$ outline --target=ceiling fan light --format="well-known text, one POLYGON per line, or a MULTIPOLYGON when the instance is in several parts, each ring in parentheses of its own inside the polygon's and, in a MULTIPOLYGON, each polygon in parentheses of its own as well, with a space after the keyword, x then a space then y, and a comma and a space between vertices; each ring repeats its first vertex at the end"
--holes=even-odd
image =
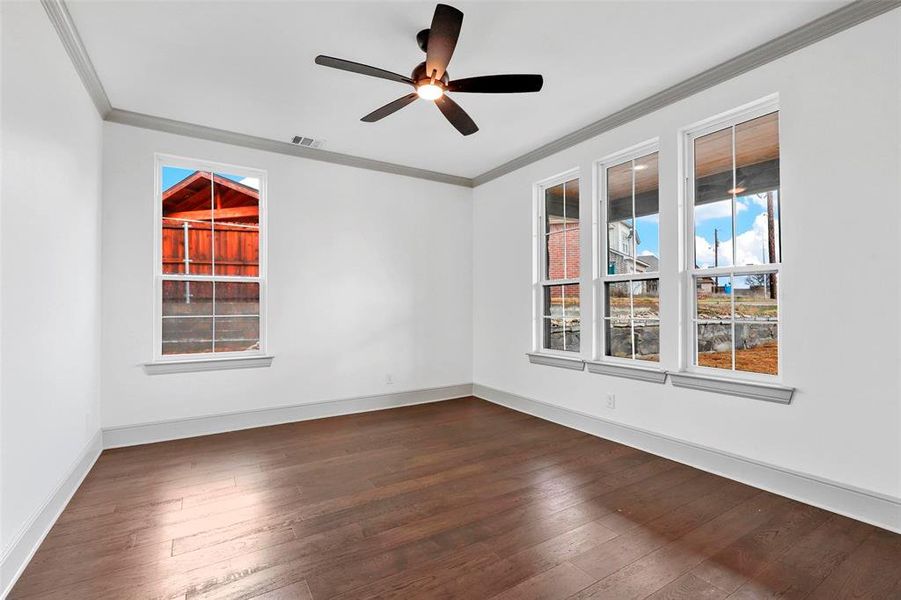
POLYGON ((418 86, 416 91, 419 97, 425 100, 436 100, 442 96, 444 92, 443 88, 441 86, 431 83, 425 83, 425 84, 418 86))

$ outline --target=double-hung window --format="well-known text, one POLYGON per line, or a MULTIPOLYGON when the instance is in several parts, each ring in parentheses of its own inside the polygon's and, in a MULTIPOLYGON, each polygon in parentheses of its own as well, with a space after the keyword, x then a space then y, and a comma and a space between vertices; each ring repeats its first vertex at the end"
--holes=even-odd
POLYGON ((156 156, 156 245, 154 358, 158 360, 259 355, 265 350, 265 210, 266 176, 262 171, 161 156, 156 156))
POLYGON ((581 324, 580 303, 580 238, 579 179, 576 173, 568 174, 538 185, 538 270, 536 290, 538 311, 536 336, 539 350, 572 353, 580 353, 581 324))
POLYGON ((781 255, 780 217, 781 198, 780 179, 779 112, 774 100, 768 101, 688 132, 686 136, 687 245, 688 309, 687 354, 691 367, 699 371, 719 370, 775 376, 779 374, 779 343, 780 315, 779 306, 781 255))
POLYGON ((659 362, 660 345, 659 260, 659 183, 657 142, 641 146, 602 161, 597 168, 600 185, 601 235, 597 236, 603 245, 598 266, 600 287, 596 296, 601 299, 601 353, 604 359, 659 362))

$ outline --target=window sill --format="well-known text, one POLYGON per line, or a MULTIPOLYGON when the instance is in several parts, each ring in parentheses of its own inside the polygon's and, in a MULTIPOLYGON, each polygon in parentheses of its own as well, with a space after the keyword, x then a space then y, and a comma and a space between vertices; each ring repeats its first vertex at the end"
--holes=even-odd
POLYGON ((658 369, 635 365, 617 364, 600 361, 586 361, 588 371, 592 373, 613 376, 633 379, 648 382, 662 384, 666 381, 667 371, 658 369))
POLYGON ((270 367, 275 356, 267 355, 258 356, 249 356, 195 359, 151 362, 142 364, 147 375, 212 371, 252 368, 270 367))
POLYGON ((784 404, 790 404, 795 388, 776 384, 770 384, 715 377, 685 372, 669 373, 673 386, 732 395, 784 404))
POLYGON ((527 353, 530 363, 582 371, 586 362, 580 358, 563 356, 537 352, 527 353))

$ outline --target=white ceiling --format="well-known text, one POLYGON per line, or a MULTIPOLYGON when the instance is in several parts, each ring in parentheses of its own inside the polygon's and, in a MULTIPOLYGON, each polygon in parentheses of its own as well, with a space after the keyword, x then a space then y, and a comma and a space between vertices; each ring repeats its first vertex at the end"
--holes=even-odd
POLYGON ((432 104, 421 100, 376 124, 361 123, 360 117, 409 91, 405 85, 316 66, 312 59, 321 53, 373 65, 407 75, 424 56, 415 43, 415 33, 430 24, 435 2, 195 2, 179 1, 123 2, 69 0, 70 13, 114 107, 284 141, 296 135, 326 139, 324 149, 467 177, 479 174, 840 7, 845 2, 771 1, 454 2, 465 14, 462 33, 449 71, 451 78, 496 73, 543 73, 545 88, 540 94, 498 95, 458 94, 454 96, 480 126, 480 132, 466 138, 457 133, 432 104))

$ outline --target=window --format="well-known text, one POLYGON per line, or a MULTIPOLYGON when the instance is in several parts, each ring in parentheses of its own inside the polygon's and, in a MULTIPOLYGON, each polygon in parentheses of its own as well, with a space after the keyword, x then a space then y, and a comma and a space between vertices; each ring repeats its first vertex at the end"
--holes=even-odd
POLYGON ((775 103, 769 102, 688 134, 686 151, 688 156, 687 190, 690 197, 688 218, 689 264, 690 313, 689 352, 693 367, 775 376, 779 374, 779 302, 781 254, 780 216, 781 200, 780 183, 779 116, 775 103))
POLYGON ((156 163, 157 188, 156 215, 157 256, 155 281, 157 314, 154 359, 196 358, 200 355, 235 356, 262 354, 264 345, 265 247, 263 220, 265 204, 265 173, 253 170, 200 163, 158 156, 156 163))
POLYGON ((579 208, 579 178, 571 174, 539 187, 539 271, 537 279, 539 338, 538 346, 542 351, 580 352, 581 323, 580 306, 580 231, 579 208))
POLYGON ((599 295, 601 299, 602 353, 605 358, 659 362, 660 343, 659 334, 659 178, 657 143, 645 145, 601 162, 598 169, 601 193, 602 235, 597 236, 602 245, 599 295))

